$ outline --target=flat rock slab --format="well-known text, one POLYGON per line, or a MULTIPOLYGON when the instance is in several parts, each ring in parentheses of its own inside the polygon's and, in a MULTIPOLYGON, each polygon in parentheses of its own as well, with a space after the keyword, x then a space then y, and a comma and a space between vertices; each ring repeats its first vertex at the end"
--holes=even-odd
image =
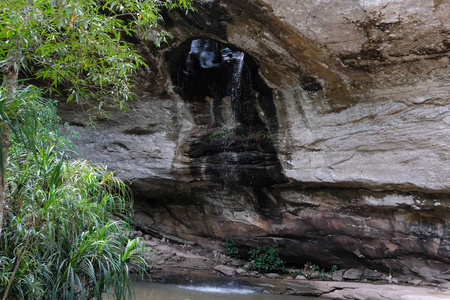
POLYGON ((281 278, 280 277, 280 275, 276 273, 268 273, 264 275, 268 278, 275 279, 281 278))
POLYGON ((411 300, 431 300, 450 299, 450 290, 446 289, 447 290, 433 288, 415 287, 396 285, 377 285, 365 283, 339 282, 310 282, 312 288, 316 288, 319 290, 333 290, 330 292, 325 292, 320 296, 324 298, 341 299, 372 300, 384 300, 388 299, 411 300))
POLYGON ((234 276, 236 273, 236 269, 223 265, 218 265, 214 267, 214 271, 215 270, 228 276, 234 276))

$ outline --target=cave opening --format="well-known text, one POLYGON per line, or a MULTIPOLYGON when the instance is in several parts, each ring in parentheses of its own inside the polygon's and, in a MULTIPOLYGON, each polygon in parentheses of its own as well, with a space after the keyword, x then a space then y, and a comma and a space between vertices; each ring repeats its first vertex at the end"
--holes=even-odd
POLYGON ((260 75, 256 61, 244 51, 234 46, 207 38, 194 38, 186 41, 167 55, 166 60, 175 90, 187 104, 193 117, 196 127, 186 140, 185 155, 189 157, 191 175, 198 181, 206 180, 230 186, 237 185, 253 188, 255 197, 262 206, 273 206, 267 194, 266 188, 286 181, 277 155, 276 146, 277 135, 279 126, 273 96, 273 92, 260 75))

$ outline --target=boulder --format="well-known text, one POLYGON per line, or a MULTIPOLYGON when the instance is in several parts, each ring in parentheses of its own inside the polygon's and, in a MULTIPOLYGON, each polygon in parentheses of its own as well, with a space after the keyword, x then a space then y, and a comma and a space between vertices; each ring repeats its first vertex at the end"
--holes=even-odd
POLYGON ((345 278, 343 278, 344 274, 347 270, 343 269, 339 270, 337 270, 333 272, 332 276, 332 280, 335 281, 341 281, 345 278))
POLYGON ((237 269, 236 270, 236 274, 240 276, 242 276, 246 274, 247 272, 246 270, 239 268, 237 269))
POLYGON ((350 269, 346 271, 345 271, 343 275, 343 279, 348 280, 353 280, 357 281, 360 280, 364 272, 362 270, 356 269, 350 269))
POLYGON ((214 267, 214 271, 215 270, 219 272, 228 276, 234 276, 236 273, 236 269, 223 265, 218 265, 214 267))
POLYGON ((297 275, 295 278, 295 280, 306 280, 306 277, 305 277, 301 275, 297 275))
POLYGON ((362 279, 368 279, 366 280, 376 281, 381 280, 383 276, 385 276, 386 275, 382 273, 375 270, 366 269, 362 275, 362 279))

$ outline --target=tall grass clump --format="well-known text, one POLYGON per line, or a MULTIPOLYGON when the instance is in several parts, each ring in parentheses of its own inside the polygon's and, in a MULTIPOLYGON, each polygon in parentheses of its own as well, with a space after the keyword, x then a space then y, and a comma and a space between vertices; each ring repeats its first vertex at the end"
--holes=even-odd
POLYGON ((147 265, 140 255, 143 249, 143 242, 138 239, 129 240, 126 234, 129 225, 114 216, 127 216, 131 214, 131 195, 126 185, 103 167, 94 166, 86 161, 80 160, 69 160, 67 153, 68 139, 61 135, 54 102, 41 99, 37 90, 29 88, 19 92, 19 96, 23 101, 21 109, 8 117, 8 124, 11 129, 12 146, 10 146, 6 185, 7 199, 3 228, 0 237, 0 299, 101 299, 102 294, 108 293, 117 299, 134 298, 128 266, 131 262, 143 273, 147 265))

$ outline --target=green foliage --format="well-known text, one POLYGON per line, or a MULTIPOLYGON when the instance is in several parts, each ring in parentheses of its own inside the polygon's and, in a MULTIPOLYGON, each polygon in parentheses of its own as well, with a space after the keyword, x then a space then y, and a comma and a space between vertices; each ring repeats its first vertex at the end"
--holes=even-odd
MULTIPOLYGON (((9 97, 8 92, 2 87, 0 87, 0 125, 2 125, 0 132, 0 149, 5 146, 2 144, 6 141, 12 143, 8 150, 13 156, 17 153, 22 153, 26 149, 35 156, 37 155, 36 148, 52 145, 58 146, 61 149, 68 149, 72 147, 71 138, 75 137, 68 125, 65 125, 65 131, 72 136, 62 135, 59 124, 60 120, 56 113, 56 101, 40 97, 42 91, 32 85, 16 90, 14 97, 9 97), (10 137, 5 135, 6 132, 11 133, 10 137)), ((0 151, 0 172, 3 173, 6 167, 4 164, 6 161, 3 156, 3 152, 0 151)))
POLYGON ((160 10, 180 8, 187 11, 191 9, 191 0, 125 0, 121 1, 113 0, 94 1, 88 0, 0 0, 0 69, 12 69, 16 71, 23 69, 34 78, 39 78, 48 83, 48 91, 66 91, 69 100, 81 101, 85 97, 95 99, 99 109, 105 104, 105 100, 97 95, 107 95, 118 107, 123 108, 125 103, 132 95, 131 75, 144 63, 140 56, 122 39, 123 35, 139 34, 142 38, 146 38, 146 32, 152 30, 159 33, 156 43, 167 40, 169 36, 167 32, 158 29, 158 24, 162 19, 160 10))
MULTIPOLYGON (((72 143, 70 139, 76 136, 71 131, 68 125, 65 125, 65 131, 72 136, 63 135, 61 132, 60 119, 57 114, 56 109, 56 101, 49 99, 45 99, 40 96, 42 91, 34 86, 27 86, 27 88, 19 89, 14 100, 19 103, 13 110, 10 110, 8 118, 6 121, 12 131, 10 139, 11 145, 9 150, 12 154, 22 152, 26 150, 31 150, 34 156, 36 154, 34 149, 54 145, 61 149, 68 149, 72 148, 72 143)), ((0 102, 7 97, 0 97, 0 102)), ((1 94, 4 89, 0 89, 1 94)))
POLYGON ((272 271, 278 271, 285 272, 285 265, 284 261, 280 258, 278 254, 276 245, 272 245, 271 247, 267 246, 262 247, 262 248, 258 245, 256 249, 252 249, 249 251, 250 259, 250 264, 249 269, 254 270, 267 272, 272 271))
POLYGON ((233 258, 238 259, 239 259, 239 250, 236 245, 236 242, 231 238, 227 238, 225 242, 225 246, 224 250, 225 254, 233 258))
POLYGON ((0 235, 0 295, 15 299, 101 299, 102 293, 110 293, 117 299, 133 298, 132 284, 128 271, 128 263, 134 263, 142 273, 147 265, 140 255, 144 246, 140 239, 127 240, 125 232, 129 224, 113 218, 115 214, 129 215, 131 211, 129 189, 124 184, 104 168, 91 166, 87 161, 69 161, 65 151, 65 139, 53 129, 57 128, 54 103, 48 102, 40 106, 39 94, 35 93, 26 101, 34 104, 34 111, 22 112, 24 118, 17 118, 18 123, 11 120, 12 138, 16 144, 10 153, 7 182, 7 202, 3 230, 0 235), (38 118, 37 122, 27 119, 34 116, 38 118), (39 129, 27 127, 39 124, 39 129))
POLYGON ((333 265, 332 268, 328 273, 328 274, 332 275, 333 273, 337 271, 337 266, 335 265, 333 265))

